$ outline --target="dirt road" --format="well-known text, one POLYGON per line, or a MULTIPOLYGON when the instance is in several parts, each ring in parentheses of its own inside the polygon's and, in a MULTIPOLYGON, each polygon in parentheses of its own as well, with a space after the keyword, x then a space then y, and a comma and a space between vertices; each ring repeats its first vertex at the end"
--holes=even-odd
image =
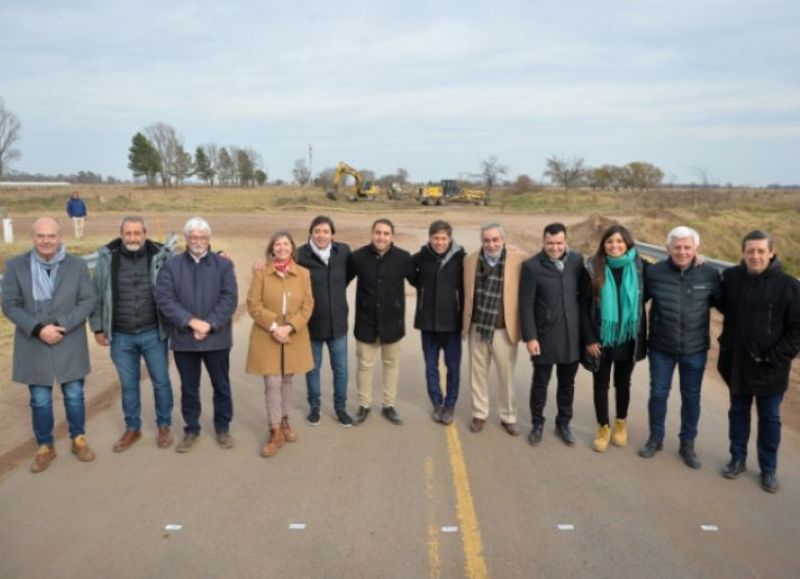
MULTIPOLYGON (((590 450, 594 427, 590 376, 581 370, 576 389, 574 429, 579 444, 568 449, 553 436, 554 394, 550 393, 544 442, 534 450, 521 438, 511 438, 501 429, 495 413, 481 434, 469 433, 470 404, 467 381, 463 382, 454 425, 447 429, 430 421, 417 331, 410 329, 413 294, 407 290, 408 334, 403 343, 399 408, 406 424, 396 428, 374 412, 363 427, 340 429, 332 418, 329 371, 323 372, 323 424, 312 429, 301 421, 306 412, 304 379, 295 379, 292 417, 301 438, 269 460, 257 456, 266 434, 261 377, 243 374, 249 321, 245 316, 236 323, 231 365, 235 404, 233 431, 238 446, 225 452, 212 439, 210 387, 204 382, 204 434, 198 447, 186 456, 155 448, 151 391, 143 388, 144 438, 125 454, 110 452, 122 423, 118 400, 95 412, 88 422, 88 433, 99 455, 94 463, 82 464, 69 454, 68 438, 57 439, 58 458, 47 472, 34 476, 26 471, 28 456, 0 484, 0 577, 130 577, 155 576, 236 577, 390 577, 795 577, 799 560, 796 544, 800 521, 800 436, 786 429, 781 450, 781 493, 769 496, 758 487, 754 443, 751 447, 750 471, 734 482, 717 474, 727 458, 727 394, 711 368, 706 375, 698 451, 704 464, 698 472, 685 467, 677 455, 678 395, 671 396, 665 450, 649 462, 636 456, 636 447, 646 439, 647 364, 636 367, 630 415, 631 446, 598 454, 590 450)), ((531 366, 521 352, 515 375, 518 412, 524 433, 531 426, 527 403, 531 366)), ((337 220, 342 239, 358 245, 365 241, 371 216, 344 216, 337 220)), ((424 237, 426 223, 399 219, 399 244, 413 250, 424 237)), ((460 220, 455 237, 470 248, 476 247, 478 218, 460 220)), ((534 247, 542 219, 526 218, 526 235, 511 236, 522 247, 534 247)), ((249 263, 264 243, 237 248, 237 264, 249 263)), ((274 222, 301 230, 308 216, 286 217, 274 222)), ((105 351, 93 351, 96 367, 104 365, 105 351)), ((351 378, 349 408, 355 410, 355 386, 351 378)), ((237 218, 242 231, 255 226, 247 218, 237 218)), ((239 265, 243 293, 248 269, 239 265)), ((352 343, 349 362, 355 367, 352 343)))

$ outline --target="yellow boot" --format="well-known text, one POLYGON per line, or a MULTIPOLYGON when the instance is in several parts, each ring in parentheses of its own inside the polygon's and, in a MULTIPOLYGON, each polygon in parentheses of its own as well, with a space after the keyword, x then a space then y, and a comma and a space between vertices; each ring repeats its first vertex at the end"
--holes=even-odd
POLYGON ((623 447, 627 445, 627 435, 626 420, 617 418, 614 424, 614 428, 611 440, 611 443, 615 446, 619 447, 623 447))
POLYGON ((606 451, 609 443, 610 437, 610 429, 609 425, 601 425, 598 429, 598 431, 593 443, 593 450, 597 452, 602 452, 606 451))

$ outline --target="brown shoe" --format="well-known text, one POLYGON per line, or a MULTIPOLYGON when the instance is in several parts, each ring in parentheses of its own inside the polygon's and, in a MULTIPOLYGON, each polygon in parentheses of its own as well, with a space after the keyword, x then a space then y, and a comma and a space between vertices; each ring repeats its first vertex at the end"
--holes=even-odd
POLYGON ((57 456, 56 452, 53 446, 44 444, 46 445, 40 445, 33 461, 30 467, 30 471, 33 473, 38 473, 47 469, 49 465, 57 456))
POLYGON ((271 435, 269 440, 263 448, 260 454, 264 457, 270 457, 276 454, 284 442, 284 436, 282 427, 271 428, 271 435))
POLYGON ((137 441, 141 438, 141 431, 137 429, 138 430, 126 430, 120 439, 114 444, 112 448, 114 452, 123 452, 127 450, 137 441))
POLYGON ((288 421, 288 416, 284 416, 281 423, 281 428, 283 435, 284 440, 287 442, 294 442, 298 439, 296 432, 293 430, 288 421))
POLYGON ((515 423, 509 423, 500 421, 502 426, 509 435, 513 436, 517 436, 521 433, 515 423))
POLYGON ((85 435, 79 435, 74 438, 72 442, 72 451, 81 462, 89 462, 94 460, 96 456, 94 452, 88 445, 85 435))
POLYGON ((166 448, 170 447, 173 443, 174 439, 169 426, 162 426, 158 428, 157 443, 158 448, 166 448))
POLYGON ((473 418, 471 422, 469 427, 471 432, 478 433, 482 431, 485 421, 484 419, 477 418, 473 418))

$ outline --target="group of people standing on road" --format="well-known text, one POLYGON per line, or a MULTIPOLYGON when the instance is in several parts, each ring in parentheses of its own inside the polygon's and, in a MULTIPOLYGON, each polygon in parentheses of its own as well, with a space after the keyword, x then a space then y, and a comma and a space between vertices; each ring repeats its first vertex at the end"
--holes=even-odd
MULTIPOLYGON (((375 368, 379 356, 383 373, 381 415, 396 426, 404 423, 397 409, 400 349, 405 332, 405 280, 417 290, 414 327, 420 330, 427 390, 435 422, 450 426, 459 394, 462 348, 466 340, 472 433, 482 432, 490 414, 490 368, 497 367, 499 425, 511 436, 520 435, 513 378, 519 342, 524 342, 533 366, 530 394, 531 428, 527 441, 535 447, 543 441, 548 384, 556 367, 556 435, 569 447, 576 441, 571 429, 576 374, 581 365, 592 373, 597 432, 591 447, 598 452, 628 443, 627 418, 635 363, 650 358, 649 437, 638 453, 648 459, 663 448, 668 395, 677 365, 682 403, 679 454, 691 469, 702 466, 695 449, 700 413, 701 386, 710 344, 710 310, 715 307, 724 315, 718 369, 730 389, 729 430, 731 459, 721 474, 734 479, 745 470, 752 401, 758 409, 758 459, 764 491, 778 491, 777 455, 781 432, 780 405, 788 385, 791 362, 800 349, 800 281, 782 272, 770 235, 754 230, 742 239, 742 262, 721 273, 698 257, 699 235, 691 227, 675 227, 666 238, 667 258, 653 265, 643 260, 629 231, 622 224, 608 227, 588 260, 568 246, 566 226, 557 222, 544 227, 541 251, 530 257, 508 245, 502 225, 491 222, 480 227, 480 249, 468 254, 453 238, 452 225, 439 219, 430 224, 427 243, 414 255, 396 246, 393 221, 382 217, 372 224, 370 242, 356 250, 335 239, 334 221, 321 214, 310 223, 308 241, 299 247, 286 229, 272 234, 263 259, 254 264, 246 308, 253 321, 245 371, 264 377, 268 437, 260 453, 267 458, 298 437, 289 420, 293 376, 305 373, 309 410, 305 421, 313 427, 321 422, 321 366, 326 346, 333 377, 333 410, 339 426, 363 424, 370 416, 375 368), (357 411, 354 419, 347 413, 348 359, 348 284, 356 278, 355 319, 357 411), (612 423, 607 393, 613 380, 616 412, 612 423), (438 366, 443 355, 446 375, 443 381, 438 366)), ((32 227, 33 250, 9 261, 3 279, 2 310, 15 325, 13 380, 29 385, 34 433, 39 447, 30 470, 45 470, 54 459, 52 385, 61 383, 74 454, 83 462, 95 459, 85 437, 84 379, 90 370, 85 325, 87 317, 99 345, 108 346, 120 379, 125 431, 112 450, 124 452, 141 438, 140 367, 144 358, 154 391, 158 448, 170 448, 173 395, 168 369, 168 347, 180 376, 184 434, 175 450, 188 453, 200 438, 200 371, 204 364, 212 383, 215 439, 222 448, 234 447, 230 426, 234 414, 228 364, 238 293, 232 260, 211 250, 211 227, 203 218, 190 218, 183 230, 187 250, 179 254, 147 238, 146 221, 136 216, 123 218, 119 236, 100 249, 93 279, 84 261, 65 252, 56 220, 40 217, 32 227)))

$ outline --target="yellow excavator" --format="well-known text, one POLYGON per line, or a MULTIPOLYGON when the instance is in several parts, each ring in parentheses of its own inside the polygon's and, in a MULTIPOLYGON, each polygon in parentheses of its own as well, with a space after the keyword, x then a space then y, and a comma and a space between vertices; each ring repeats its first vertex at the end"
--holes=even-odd
POLYGON ((326 192, 326 196, 330 199, 334 200, 338 200, 342 187, 342 181, 344 176, 351 176, 354 180, 354 188, 352 192, 347 195, 347 199, 352 202, 363 200, 375 200, 380 193, 380 189, 370 180, 365 180, 359 171, 346 163, 340 161, 337 166, 332 183, 333 187, 326 192))
POLYGON ((470 189, 462 187, 456 180, 446 179, 437 184, 420 187, 418 191, 418 200, 423 205, 445 205, 449 202, 461 201, 479 205, 488 205, 489 201, 484 190, 476 189, 470 189))

